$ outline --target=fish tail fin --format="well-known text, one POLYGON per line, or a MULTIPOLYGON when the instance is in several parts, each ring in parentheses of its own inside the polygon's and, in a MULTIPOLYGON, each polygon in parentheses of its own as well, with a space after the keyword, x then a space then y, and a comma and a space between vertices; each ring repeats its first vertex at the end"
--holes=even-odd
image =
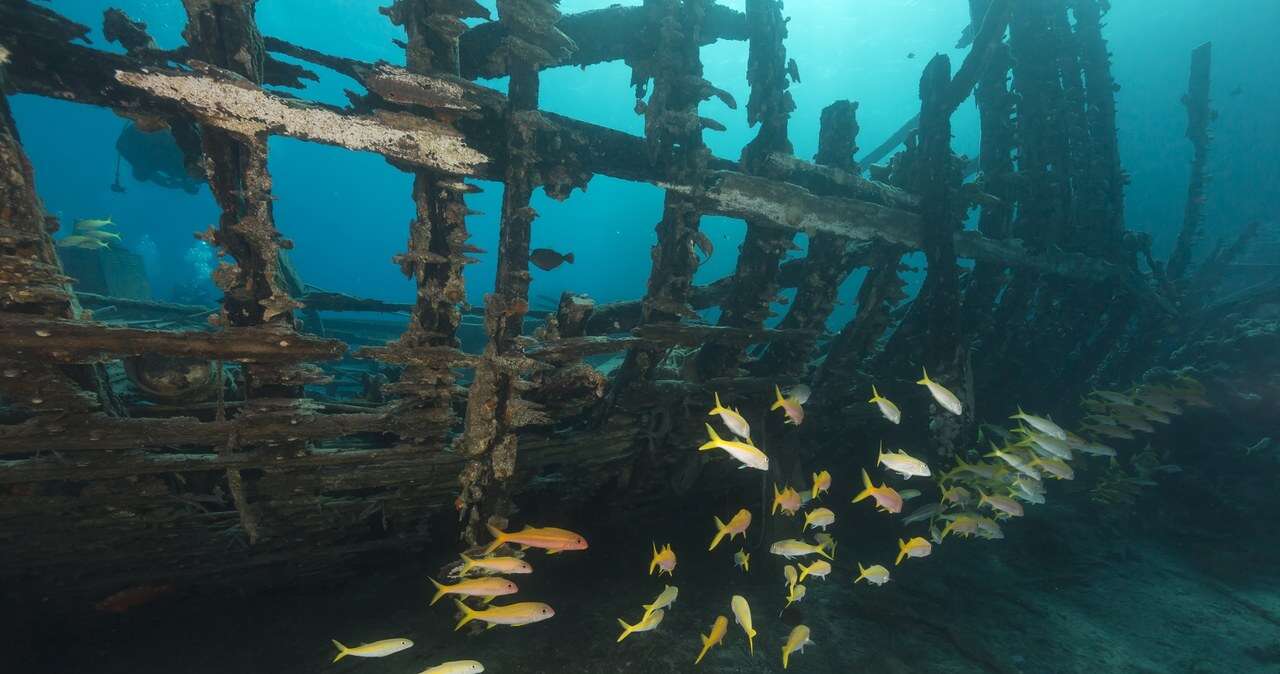
POLYGON ((477 612, 472 609, 460 600, 455 599, 454 602, 458 609, 462 612, 463 616, 457 623, 455 626, 455 631, 475 619, 477 612))
POLYGON ((774 497, 771 510, 771 515, 776 513, 781 503, 779 499, 781 493, 778 489, 775 482, 773 485, 773 491, 774 497))
POLYGON ((883 458, 884 454, 883 449, 883 441, 880 441, 878 450, 877 459, 876 465, 883 465, 883 458))
POLYGON ((809 573, 814 565, 812 564, 806 567, 803 563, 797 565, 800 571, 800 574, 797 580, 797 583, 802 583, 809 573))
POLYGON ((816 499, 818 495, 818 474, 813 472, 812 477, 811 499, 816 499))
POLYGON ((571 264, 575 263, 575 258, 574 253, 570 252, 563 256, 563 259, 567 262, 571 264))
POLYGON ((867 570, 859 561, 857 564, 859 571, 859 576, 855 579, 854 584, 865 579, 867 570))
POLYGON ((695 661, 695 665, 701 661, 710 648, 711 642, 711 636, 709 635, 700 635, 703 648, 699 655, 695 661))
POLYGON ((718 392, 713 392, 714 400, 714 407, 709 411, 708 415, 710 416, 729 411, 728 409, 724 408, 718 396, 718 392))
POLYGON ((726 533, 727 525, 717 517, 713 517, 717 530, 717 532, 710 544, 708 551, 714 550, 721 541, 726 533))
POLYGON ((874 384, 872 385, 873 393, 873 397, 867 403, 874 403, 881 399, 881 397, 878 392, 874 384))
POLYGON ((771 405, 770 410, 776 410, 783 406, 785 400, 781 393, 780 388, 775 384, 775 389, 776 401, 771 405))
POLYGON ((350 649, 335 639, 331 639, 332 644, 337 648, 339 652, 334 658, 332 662, 335 663, 345 657, 350 653, 350 649))
POLYGON ((907 545, 905 540, 899 539, 899 552, 895 561, 895 566, 899 565, 902 560, 906 555, 907 551, 907 545))
POLYGON ((703 451, 715 449, 722 440, 718 435, 710 424, 705 424, 710 440, 699 447, 699 451, 703 451))
POLYGON ((428 578, 437 590, 429 605, 435 605, 441 598, 447 594, 447 587, 437 581, 433 578, 428 578))
POLYGON ((656 544, 651 541, 651 545, 653 549, 653 556, 650 564, 648 573, 652 574, 659 561, 659 553, 656 547, 656 544))
POLYGON ((617 640, 619 643, 632 633, 634 630, 635 626, 628 624, 620 618, 616 620, 623 629, 623 630, 617 640))
POLYGON ((747 633, 749 641, 749 651, 751 655, 754 655, 754 651, 753 642, 754 638, 757 634, 757 631, 752 627, 747 633))
POLYGON ((491 554, 495 550, 504 543, 506 542, 506 533, 502 531, 490 523, 486 523, 486 527, 495 540, 491 542, 484 552, 485 555, 491 554))
POLYGON ((927 385, 933 382, 929 378, 927 374, 927 370, 922 366, 922 379, 917 381, 916 384, 927 385))
POLYGON ((460 553, 460 557, 463 563, 458 572, 459 576, 465 575, 470 569, 474 568, 475 564, 475 560, 469 557, 464 553, 460 553))
POLYGON ((864 486, 864 489, 856 495, 852 502, 855 503, 863 500, 871 496, 874 488, 865 469, 863 469, 861 474, 864 486))
POLYGON ((835 560, 832 555, 827 549, 829 545, 834 547, 834 540, 820 542, 817 546, 816 553, 829 560, 835 560))
POLYGON ((782 662, 784 670, 788 668, 789 652, 785 644, 782 648, 782 662))
POLYGON ((1017 413, 1008 417, 1011 419, 1022 419, 1026 417, 1025 413, 1019 405, 1017 407, 1017 413))

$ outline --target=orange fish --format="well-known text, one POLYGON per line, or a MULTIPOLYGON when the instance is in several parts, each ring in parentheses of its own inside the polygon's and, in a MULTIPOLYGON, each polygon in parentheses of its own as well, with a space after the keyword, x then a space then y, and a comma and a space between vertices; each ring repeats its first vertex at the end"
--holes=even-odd
POLYGON ((160 585, 141 585, 130 587, 115 593, 95 604, 95 609, 100 612, 111 613, 124 613, 135 607, 149 603, 158 598, 174 591, 174 586, 168 583, 160 585))
POLYGON ((584 537, 574 532, 562 529, 547 527, 543 528, 528 526, 517 532, 504 532, 491 525, 486 525, 489 531, 495 538, 484 551, 486 555, 491 553, 505 543, 512 543, 527 547, 533 547, 546 549, 550 555, 569 550, 583 550, 589 547, 584 537))

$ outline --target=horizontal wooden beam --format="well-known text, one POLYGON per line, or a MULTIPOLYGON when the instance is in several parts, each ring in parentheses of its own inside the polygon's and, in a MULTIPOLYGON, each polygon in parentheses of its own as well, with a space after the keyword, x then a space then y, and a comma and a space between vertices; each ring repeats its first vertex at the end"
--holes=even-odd
POLYGON ((27 454, 44 451, 66 452, 147 448, 200 447, 217 448, 266 445, 342 437, 361 433, 380 432, 386 429, 387 415, 382 413, 318 414, 290 408, 264 413, 243 412, 237 417, 222 421, 203 421, 189 417, 155 418, 126 418, 97 414, 65 419, 38 417, 16 425, 0 425, 0 454, 27 454))
POLYGON ((0 351, 14 360, 27 359, 63 363, 88 363, 105 361, 127 356, 152 354, 246 363, 288 363, 339 359, 347 348, 342 342, 264 328, 231 328, 208 332, 187 332, 151 330, 110 326, 92 322, 42 318, 23 314, 0 313, 0 351))
MULTIPOLYGON (((625 59, 652 51, 651 38, 640 28, 645 23, 645 7, 615 5, 607 8, 565 15, 556 24, 556 28, 576 43, 576 49, 566 57, 542 67, 575 66, 583 67, 603 62, 625 59)), ((511 28, 503 22, 480 23, 461 35, 459 44, 461 73, 466 78, 496 78, 510 74, 502 48, 511 28)), ((746 18, 743 13, 720 5, 711 5, 700 25, 699 45, 709 45, 720 39, 747 40, 746 18)))

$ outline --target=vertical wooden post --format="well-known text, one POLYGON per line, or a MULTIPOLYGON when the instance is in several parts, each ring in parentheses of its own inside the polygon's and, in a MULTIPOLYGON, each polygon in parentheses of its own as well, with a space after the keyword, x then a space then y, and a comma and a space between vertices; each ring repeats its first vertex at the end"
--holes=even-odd
MULTIPOLYGON (((458 347, 456 332, 461 320, 460 306, 466 299, 462 270, 466 262, 467 229, 466 224, 465 184, 455 177, 415 170, 412 197, 415 204, 415 217, 410 223, 407 254, 395 258, 404 273, 416 283, 416 299, 409 326, 399 343, 409 354, 420 348, 458 347)), ((488 11, 472 0, 395 0, 391 6, 380 9, 393 23, 406 29, 406 68, 413 73, 459 74, 458 39, 465 30, 464 17, 488 18, 488 11)), ((398 415, 405 434, 420 441, 443 441, 455 418, 452 403, 455 378, 447 364, 413 357, 401 375, 400 392, 407 394, 398 415)))
MULTIPOLYGON (((864 246, 853 244, 828 233, 816 233, 811 238, 804 264, 805 273, 797 286, 795 298, 778 328, 824 331, 827 320, 834 309, 838 289, 853 270, 853 259, 865 250, 864 246)), ((859 126, 856 120, 857 103, 841 99, 822 110, 818 149, 814 162, 852 173, 858 172, 853 157, 857 150, 856 141, 859 126)), ((815 340, 796 340, 773 342, 757 366, 760 373, 783 373, 803 376, 813 352, 815 340)))
MULTIPOLYGON (((61 318, 77 318, 80 310, 56 254, 48 220, 36 191, 33 168, 22 146, 7 98, 0 93, 0 322, 4 313, 29 314, 61 318)), ((16 408, 33 412, 86 413, 99 407, 99 398, 90 391, 102 388, 92 368, 67 368, 9 359, 0 354, 0 396, 16 408)), ((4 90, 6 51, 0 46, 0 92, 4 90)))
MULTIPOLYGON (((646 142, 654 164, 665 169, 673 181, 699 187, 709 153, 703 142, 701 125, 688 123, 697 117, 698 103, 710 96, 700 57, 699 35, 709 3, 705 0, 645 0, 646 31, 652 34, 653 49, 650 54, 632 59, 632 84, 636 87, 637 99, 642 99, 651 78, 653 90, 647 104, 639 100, 636 108, 644 110, 646 142)), ((651 251, 652 264, 642 308, 640 324, 678 320, 693 313, 687 302, 697 264, 692 245, 702 215, 696 205, 697 198, 670 192, 665 193, 662 217, 656 228, 657 242, 651 251)), ((610 403, 636 380, 650 378, 667 353, 667 349, 648 347, 630 348, 609 392, 610 403)))
MULTIPOLYGON (((749 38, 748 83, 752 86, 747 108, 749 125, 761 125, 757 135, 743 150, 741 161, 744 172, 754 175, 767 175, 766 158, 773 153, 791 154, 793 150, 788 137, 789 116, 796 106, 789 92, 788 60, 784 42, 787 35, 781 0, 747 0, 746 7, 749 38)), ((746 234, 740 251, 728 296, 721 303, 719 325, 743 328, 760 328, 768 317, 771 304, 778 292, 777 278, 781 259, 793 245, 794 233, 748 220, 746 234)), ((744 356, 745 345, 705 344, 699 352, 697 362, 699 376, 705 378, 735 375, 744 356)))
POLYGON ((1203 224, 1208 155, 1211 136, 1209 128, 1213 113, 1210 108, 1209 96, 1212 48, 1212 43, 1204 43, 1192 51, 1188 91, 1182 98, 1182 103, 1186 107, 1188 120, 1186 135, 1192 144, 1194 153, 1191 165, 1187 197, 1184 214, 1184 222, 1167 266, 1167 277, 1172 283, 1182 279, 1190 265, 1194 243, 1200 237, 1203 224))
POLYGON ((921 199, 921 217, 924 224, 923 247, 927 260, 927 275, 917 300, 923 304, 926 313, 922 360, 934 379, 946 383, 964 403, 964 414, 958 417, 935 406, 930 426, 939 455, 950 455, 970 441, 974 401, 967 340, 964 336, 959 293, 959 279, 953 236, 963 228, 964 205, 957 196, 962 178, 951 149, 951 109, 945 97, 951 81, 950 60, 944 55, 937 55, 927 64, 920 83, 921 106, 918 157, 912 164, 914 171, 912 184, 921 199))
MULTIPOLYGON (((207 161, 210 188, 221 210, 218 227, 211 240, 235 259, 235 265, 224 263, 215 272, 214 281, 224 292, 223 310, 226 321, 233 326, 268 326, 280 331, 282 340, 294 332, 293 310, 301 305, 291 298, 283 279, 278 234, 274 222, 271 178, 267 166, 267 134, 239 135, 203 124, 200 129, 203 151, 207 161)), ((266 52, 255 18, 256 0, 184 0, 188 21, 183 33, 194 58, 236 73, 257 85, 263 82, 266 52)), ((247 397, 256 400, 255 409, 296 406, 304 383, 318 380, 312 369, 296 366, 250 365, 243 368, 247 397)), ((264 530, 256 499, 254 483, 236 469, 227 470, 228 487, 240 517, 241 527, 251 545, 270 533, 264 530)), ((243 449, 231 443, 219 451, 232 452, 243 449)))
POLYGON ((478 544, 486 520, 505 517, 512 508, 504 486, 515 471, 518 447, 515 433, 525 415, 516 409, 530 409, 532 404, 518 399, 517 388, 521 374, 510 357, 522 354, 518 341, 528 309, 529 270, 528 263, 532 223, 538 214, 529 206, 534 184, 530 163, 535 155, 531 137, 538 121, 539 71, 544 64, 560 57, 576 46, 554 27, 560 16, 556 0, 498 0, 499 21, 508 27, 509 104, 506 113, 507 153, 495 291, 486 295, 485 305, 488 342, 468 394, 465 431, 458 449, 469 460, 461 475, 461 501, 465 508, 463 538, 471 545, 478 544))

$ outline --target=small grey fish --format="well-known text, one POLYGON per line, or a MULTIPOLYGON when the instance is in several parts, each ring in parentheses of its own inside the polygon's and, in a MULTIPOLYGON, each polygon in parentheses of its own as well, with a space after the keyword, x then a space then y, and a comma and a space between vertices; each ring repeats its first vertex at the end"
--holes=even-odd
POLYGON ((545 271, 549 271, 555 269, 565 262, 572 264, 574 263, 574 253, 562 254, 549 248, 539 248, 531 251, 529 258, 532 263, 539 268, 545 271))

